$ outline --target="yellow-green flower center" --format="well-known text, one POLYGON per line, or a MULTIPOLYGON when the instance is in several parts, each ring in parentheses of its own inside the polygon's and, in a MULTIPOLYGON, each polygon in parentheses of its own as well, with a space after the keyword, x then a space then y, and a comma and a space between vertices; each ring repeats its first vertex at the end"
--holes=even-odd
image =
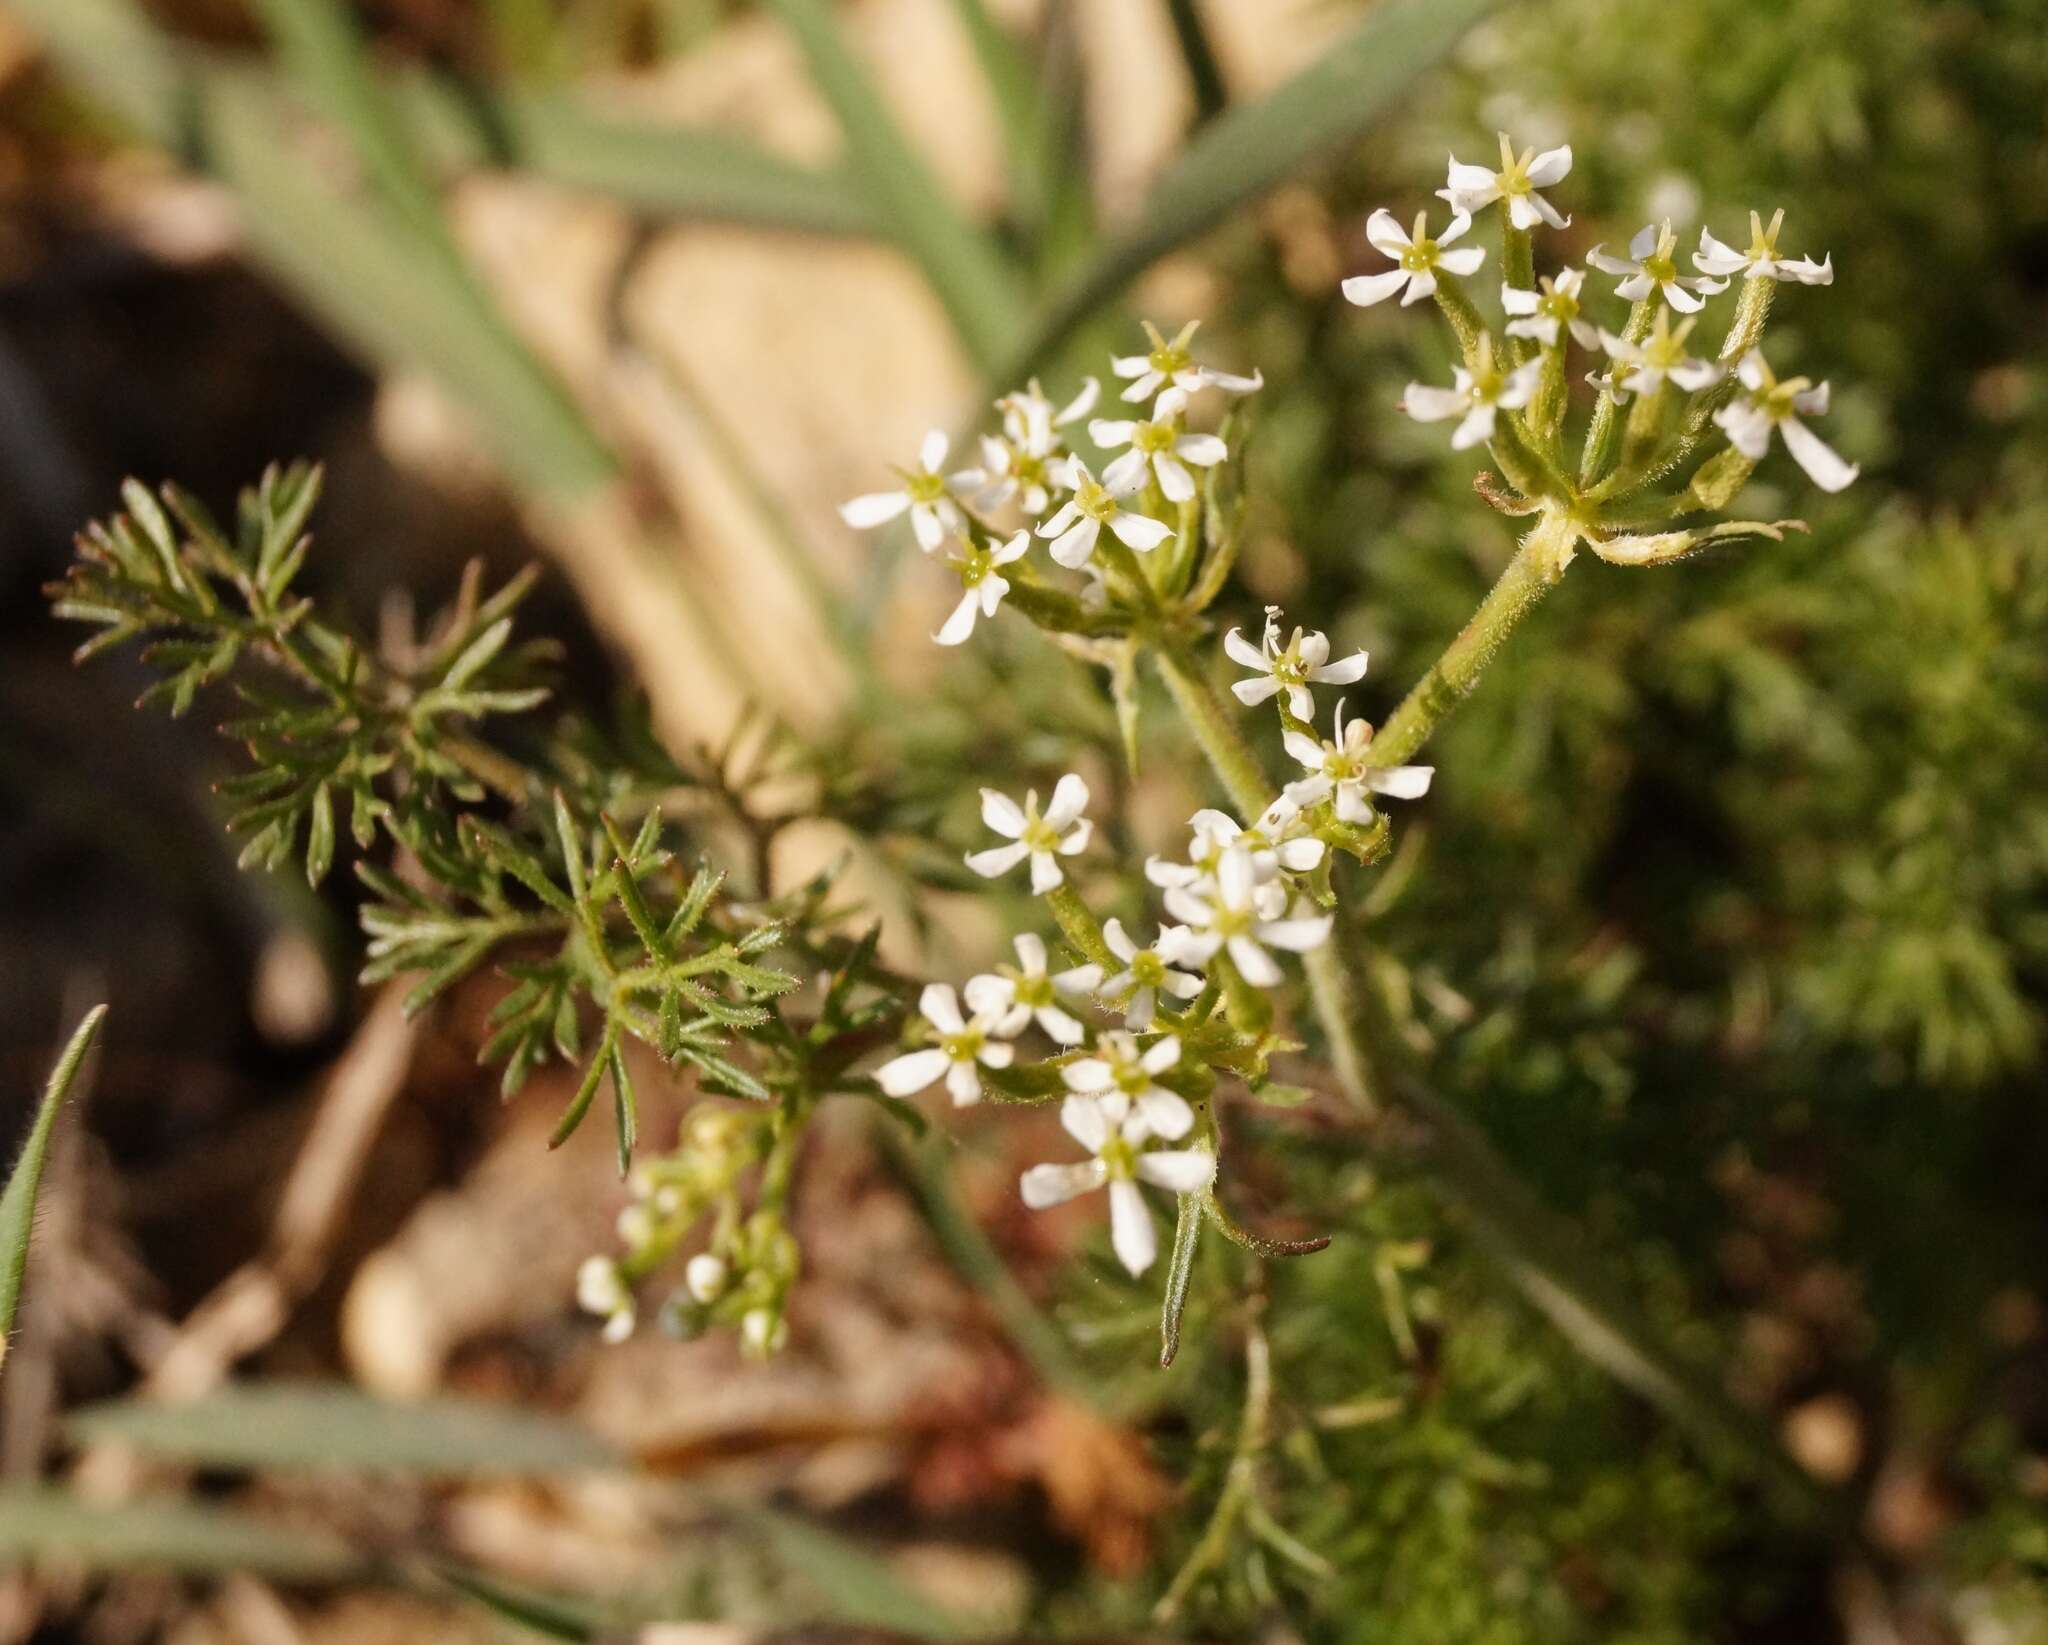
POLYGON ((943 1036, 940 1043, 949 1058, 956 1063, 972 1062, 983 1047, 986 1036, 982 1031, 969 1027, 961 1032, 943 1036))

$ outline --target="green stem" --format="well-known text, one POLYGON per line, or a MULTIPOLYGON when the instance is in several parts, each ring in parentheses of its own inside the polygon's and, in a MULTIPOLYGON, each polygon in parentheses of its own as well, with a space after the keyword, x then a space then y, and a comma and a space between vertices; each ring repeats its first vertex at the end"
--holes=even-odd
POLYGON ((1560 509, 1547 509, 1523 539, 1514 556, 1475 614, 1375 735, 1369 751, 1372 764, 1384 767, 1403 763, 1422 747, 1437 726, 1470 691, 1512 630, 1561 577, 1581 534, 1577 521, 1560 509))
POLYGON ((1112 972, 1121 969, 1121 965, 1107 945, 1098 922, 1068 880, 1047 893, 1045 900, 1067 941, 1089 961, 1102 965, 1112 972))

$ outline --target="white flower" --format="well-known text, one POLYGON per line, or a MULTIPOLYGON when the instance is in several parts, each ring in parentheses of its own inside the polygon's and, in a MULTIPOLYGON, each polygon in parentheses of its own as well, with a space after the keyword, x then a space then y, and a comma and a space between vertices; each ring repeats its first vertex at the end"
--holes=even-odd
POLYGON ((1533 359, 1505 373, 1496 365, 1490 337, 1481 335, 1473 369, 1456 367, 1453 386, 1449 389, 1410 382, 1404 393, 1400 408, 1417 421, 1434 422, 1456 417, 1461 419, 1451 441, 1453 450, 1462 450, 1491 439, 1498 409, 1520 409, 1528 404, 1535 391, 1541 371, 1541 359, 1533 359))
POLYGON ((786 1345, 788 1337, 787 1323, 766 1307, 758 1307, 745 1312, 740 1323, 741 1338, 743 1349, 756 1358, 763 1358, 778 1352, 786 1345))
POLYGON ((1714 295, 1726 289, 1728 280, 1679 275, 1676 262, 1675 237, 1668 221, 1644 226, 1628 243, 1626 258, 1617 258, 1598 245, 1588 253, 1587 262, 1601 271, 1622 277, 1616 288, 1616 294, 1634 303, 1660 292, 1665 303, 1682 313, 1695 313, 1703 307, 1703 295, 1714 295))
POLYGON ((1084 1025, 1065 1009, 1060 999, 1085 994, 1102 982, 1102 966, 1090 963, 1049 975, 1047 946, 1037 934, 1023 933, 1013 939, 1019 967, 998 967, 997 973, 977 975, 966 984, 965 995, 970 1010, 995 1020, 997 1032, 1009 1038, 1020 1032, 1035 1017, 1040 1027, 1058 1044, 1078 1045, 1084 1037, 1084 1025))
POLYGON ((1215 1157, 1205 1149, 1158 1150, 1145 1147, 1154 1135, 1143 1116, 1119 1090, 1100 1096, 1070 1095, 1062 1105, 1061 1122, 1070 1135, 1095 1157, 1075 1164, 1035 1166, 1022 1173, 1019 1190, 1027 1207, 1043 1210, 1108 1184, 1110 1198, 1112 1245, 1119 1259, 1133 1276, 1142 1274, 1157 1257, 1157 1233, 1137 1183, 1144 1181, 1182 1194, 1205 1189, 1215 1177, 1215 1157))
POLYGON ((1599 342, 1616 367, 1610 374, 1616 398, 1657 392, 1667 377, 1688 393, 1711 386, 1725 376, 1725 368, 1716 363, 1687 356, 1684 345, 1697 319, 1690 315, 1675 328, 1669 325, 1669 309, 1659 308, 1651 334, 1637 344, 1601 328, 1599 342))
POLYGON ((1112 369, 1119 378, 1132 379, 1121 397, 1128 402, 1143 401, 1168 384, 1189 393, 1204 387, 1216 387, 1235 394, 1254 392, 1262 386, 1262 376, 1255 371, 1251 378, 1222 372, 1194 363, 1188 346, 1200 322, 1190 320, 1170 342, 1149 322, 1142 322, 1151 347, 1148 353, 1112 359, 1112 369))
POLYGON ((1783 223, 1784 211, 1779 207, 1766 229, 1757 211, 1750 212, 1751 242, 1746 251, 1737 251, 1702 229, 1698 249, 1691 260, 1703 274, 1729 277, 1739 272, 1750 278, 1790 279, 1808 285, 1831 285, 1833 278, 1830 254, 1818 264, 1809 259, 1780 256, 1775 245, 1783 223))
POLYGON ((1469 216, 1497 200, 1505 200, 1511 226, 1523 230, 1533 229, 1539 221, 1561 230, 1571 221, 1557 212, 1537 190, 1553 186, 1569 174, 1573 153, 1568 145, 1542 152, 1526 149, 1517 157, 1507 133, 1498 133, 1502 166, 1497 172, 1477 164, 1463 164, 1450 156, 1446 188, 1436 192, 1457 212, 1469 216))
POLYGON ((1168 960, 1205 965, 1223 947, 1245 981, 1259 987, 1275 986, 1283 975, 1262 944, 1302 953, 1320 946, 1328 937, 1332 924, 1331 916, 1280 917, 1267 913, 1274 903, 1262 896, 1250 853, 1239 848, 1224 851, 1211 884, 1169 888, 1164 896, 1169 910, 1189 928, 1174 941, 1168 960))
POLYGON ((1002 417, 1002 435, 982 437, 983 464, 955 478, 977 485, 979 505, 992 509, 1016 496, 1026 515, 1037 519, 1050 505, 1053 485, 1059 483, 1053 470, 1054 460, 1065 451, 1060 429, 1089 414, 1100 395, 1098 379, 1089 376, 1079 394, 1063 408, 1055 409, 1034 378, 1024 390, 1014 391, 993 402, 1002 417))
POLYGON ((951 494, 955 489, 963 494, 979 489, 985 481, 979 471, 970 469, 949 478, 941 471, 949 449, 949 437, 941 430, 933 429, 923 438, 916 470, 897 470, 905 482, 901 489, 861 495, 840 506, 840 515, 846 524, 857 529, 869 529, 885 523, 908 511, 917 541, 926 553, 936 549, 948 533, 960 531, 963 520, 951 494))
POLYGON ((1152 1134, 1173 1142, 1187 1135, 1194 1123, 1194 1113, 1184 1098, 1157 1083, 1155 1077, 1180 1064, 1181 1044, 1176 1036, 1166 1034, 1142 1052, 1132 1032, 1113 1030, 1101 1035, 1094 1056, 1079 1058, 1060 1070, 1066 1087, 1074 1093, 1095 1096, 1114 1091, 1126 1098, 1152 1134))
POLYGON ((1314 716, 1314 702, 1308 683, 1352 684, 1364 676, 1369 662, 1362 649, 1334 663, 1329 661, 1330 642, 1324 633, 1297 628, 1284 648, 1278 642, 1279 607, 1268 607, 1261 645, 1255 649, 1235 627, 1225 635, 1224 647, 1229 658, 1253 672, 1254 677, 1233 683, 1232 692, 1246 706, 1256 706, 1284 689, 1293 717, 1307 721, 1314 716))
POLYGON ((1800 417, 1826 414, 1831 391, 1825 382, 1816 386, 1803 376, 1779 382, 1760 353, 1753 349, 1739 364, 1736 374, 1748 393, 1716 411, 1715 419, 1742 455, 1759 461, 1768 450, 1772 428, 1778 429, 1788 450, 1813 482, 1829 493, 1842 491, 1857 478, 1859 467, 1846 462, 1804 424, 1800 417))
POLYGON ((1234 848, 1249 853, 1260 885, 1272 880, 1284 869, 1289 872, 1309 872, 1319 865, 1325 852, 1324 842, 1302 831, 1301 805, 1284 793, 1275 798, 1248 829, 1220 810, 1205 807, 1190 818, 1192 837, 1186 863, 1174 863, 1153 856, 1147 860, 1146 873, 1151 882, 1163 888, 1193 885, 1213 878, 1223 853, 1234 848))
POLYGON ((988 1013, 978 1011, 970 1018, 963 1018, 954 987, 937 982, 926 985, 920 997, 920 1012, 939 1037, 938 1044, 898 1056, 874 1071, 877 1085, 889 1096, 906 1097, 921 1091, 943 1078, 956 1107, 978 1103, 983 1093, 977 1065, 998 1069, 1010 1066, 1015 1048, 999 1040, 1000 1024, 988 1013))
POLYGON ((709 1252, 701 1252, 691 1257, 686 1266, 684 1280, 686 1290, 698 1303, 707 1305, 717 1300, 724 1291, 729 1277, 727 1264, 723 1259, 709 1252))
POLYGON ((1343 297, 1358 306, 1372 306, 1406 285, 1403 307, 1430 297, 1437 289, 1437 269, 1462 277, 1474 274, 1485 258, 1484 248, 1473 246, 1454 251, 1443 250, 1470 230, 1471 216, 1455 211, 1443 234, 1434 240, 1427 235, 1426 213, 1417 213, 1412 233, 1403 230, 1392 214, 1383 208, 1373 211, 1365 228, 1369 242, 1398 265, 1393 269, 1377 274, 1356 276, 1342 281, 1343 297))
POLYGON ((1557 347, 1561 328, 1568 328, 1572 337, 1588 350, 1597 346, 1597 334, 1593 326, 1578 318, 1585 271, 1575 268, 1562 271, 1553 279, 1547 276, 1540 278, 1541 291, 1519 288, 1504 284, 1500 293, 1503 309, 1511 318, 1504 328, 1507 335, 1534 339, 1547 349, 1557 347))
POLYGON ((964 586, 962 597, 934 638, 940 645, 959 645, 972 635, 978 616, 992 617, 1012 585, 994 569, 1022 557, 1031 541, 1029 531, 1019 530, 1007 541, 991 549, 982 548, 965 539, 958 539, 963 550, 950 561, 964 586))
POLYGON ((1161 953, 1177 940, 1171 933, 1178 928, 1162 928, 1153 947, 1140 948, 1115 917, 1103 925, 1103 939, 1124 968, 1101 984, 1102 997, 1122 1007, 1129 1027, 1141 1033, 1151 1027, 1155 1017, 1158 992, 1162 990, 1183 1001, 1195 998, 1204 988, 1202 977, 1170 967, 1161 953))
POLYGON ((1229 455, 1225 441, 1213 434, 1185 433, 1186 391, 1172 386, 1160 394, 1149 420, 1094 420, 1089 425, 1090 438, 1103 449, 1132 448, 1105 468, 1102 481, 1113 495, 1133 493, 1143 485, 1148 465, 1156 476, 1163 494, 1175 504, 1194 498, 1196 485, 1185 464, 1208 467, 1221 463, 1229 455))
POLYGON ((576 1294, 579 1306, 586 1311, 606 1318, 603 1339, 611 1343, 622 1342, 632 1335, 637 1320, 633 1295, 617 1263, 603 1256, 592 1256, 582 1263, 578 1270, 576 1294))
POLYGON ((1014 843, 969 854, 964 861, 976 873, 989 878, 1001 876, 1029 856, 1033 893, 1043 895, 1063 883, 1064 876, 1056 858, 1076 854, 1086 848, 1093 826, 1083 815, 1090 795, 1080 776, 1069 772, 1058 781, 1045 814, 1038 813, 1036 790, 1028 792, 1023 808, 997 790, 981 789, 982 815, 987 826, 1014 843))
POLYGON ((1373 815, 1369 792, 1400 799, 1417 799, 1428 792, 1434 768, 1425 766, 1374 767, 1368 762, 1372 727, 1362 719, 1346 721, 1342 702, 1336 708, 1333 741, 1324 742, 1292 729, 1283 738, 1285 749, 1310 775, 1286 786, 1287 797, 1306 807, 1334 794, 1334 808, 1339 819, 1352 824, 1364 823, 1373 815))
POLYGON ((1036 528, 1038 536, 1052 539, 1050 553, 1056 562, 1070 569, 1078 569, 1093 558, 1101 528, 1106 525, 1118 539, 1134 550, 1147 553, 1175 535, 1164 523, 1124 510, 1122 500, 1138 490, 1142 480, 1133 480, 1121 487, 1099 484, 1079 457, 1069 457, 1059 473, 1060 480, 1074 492, 1056 512, 1036 528))

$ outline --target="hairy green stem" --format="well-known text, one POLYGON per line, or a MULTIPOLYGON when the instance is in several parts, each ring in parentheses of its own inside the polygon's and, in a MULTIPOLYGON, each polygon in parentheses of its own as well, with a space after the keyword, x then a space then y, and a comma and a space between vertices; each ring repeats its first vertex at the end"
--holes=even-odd
POLYGON ((1384 767, 1404 763, 1418 751, 1445 717, 1472 689, 1509 634, 1561 577, 1572 556, 1581 532, 1578 523, 1564 510, 1547 509, 1523 539, 1511 561, 1469 621, 1375 735, 1368 756, 1374 765, 1384 767))
MULTIPOLYGON (((1598 397, 1583 445, 1579 481, 1582 491, 1604 477, 1613 461, 1618 402, 1611 391, 1603 389, 1598 397)), ((1633 305, 1622 334, 1629 343, 1640 343, 1649 333, 1660 301, 1654 292, 1633 305)))

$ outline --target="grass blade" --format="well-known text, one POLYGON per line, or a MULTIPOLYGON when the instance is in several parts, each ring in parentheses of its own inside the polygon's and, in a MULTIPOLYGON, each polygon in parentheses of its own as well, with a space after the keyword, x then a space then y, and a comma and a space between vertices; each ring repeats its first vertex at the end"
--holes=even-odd
POLYGON ((108 1007, 103 1004, 90 1010, 77 1027, 50 1076, 23 1149, 0 1196, 0 1366, 4 1362, 22 1287, 33 1224, 36 1195, 58 1113, 76 1080, 88 1050, 108 1007))
POLYGON ((1082 322, 1158 258, 1188 242, 1314 160, 1364 133, 1496 0, 1384 0, 1355 31, 1302 72, 1259 101, 1237 105, 1210 123, 1154 186, 1142 214, 1056 295, 1007 364, 1000 381, 1020 381, 1041 365, 1082 322))
POLYGON ((273 1520, 181 1500, 143 1500, 114 1505, 88 1504, 58 1489, 31 1486, 0 1489, 0 1567, 32 1560, 58 1562, 98 1571, 139 1569, 200 1574, 253 1573, 289 1582, 329 1582, 361 1577, 368 1563, 335 1536, 281 1526, 273 1520))
POLYGON ((629 1466, 629 1459, 581 1426, 562 1419, 483 1402, 449 1399, 402 1405, 381 1401, 343 1384, 281 1383, 230 1387, 194 1404, 171 1406, 139 1401, 117 1401, 87 1407, 69 1416, 67 1430, 79 1442, 116 1441, 151 1454, 215 1469, 285 1471, 371 1470, 431 1478, 518 1477, 615 1470, 629 1466))
POLYGON ((824 0, 769 0, 772 9, 796 35, 817 86, 835 111, 855 170, 891 237, 917 262, 973 360, 985 367, 1000 359, 1027 298, 1020 279, 990 238, 964 217, 898 127, 869 76, 849 50, 824 0))
POLYGON ((876 214, 846 176, 793 165, 739 138, 718 132, 658 125, 597 113, 573 93, 506 90, 414 74, 393 80, 392 97, 415 143, 438 170, 455 171, 489 166, 523 171, 565 186, 600 193, 650 215, 730 222, 754 227, 838 236, 872 237, 880 232, 876 214))

